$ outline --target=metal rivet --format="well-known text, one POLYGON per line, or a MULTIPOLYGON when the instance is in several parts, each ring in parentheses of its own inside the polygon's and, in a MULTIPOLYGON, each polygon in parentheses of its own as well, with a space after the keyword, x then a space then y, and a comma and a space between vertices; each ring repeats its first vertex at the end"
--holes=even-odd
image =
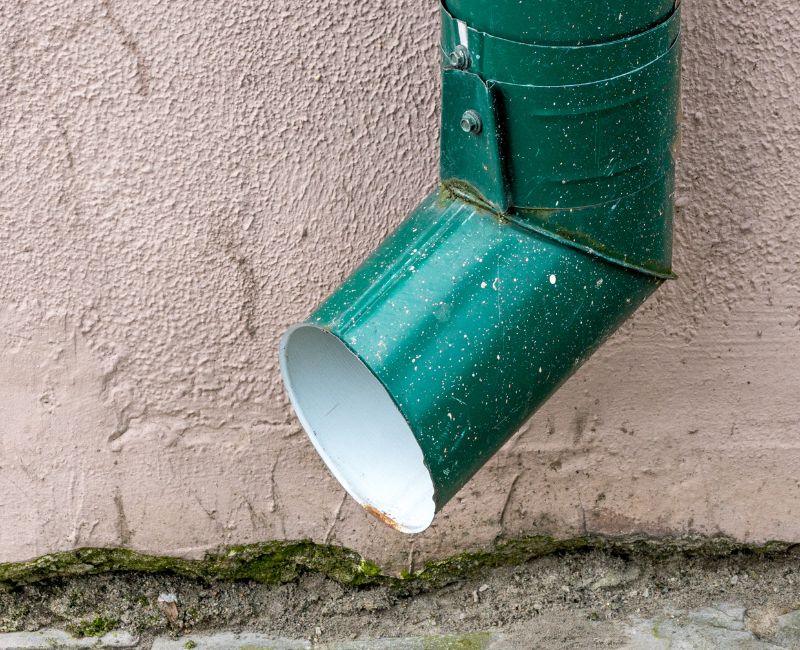
POLYGON ((468 48, 462 45, 458 45, 448 56, 448 61, 451 67, 462 70, 467 69, 470 65, 470 54, 468 48))
POLYGON ((465 111, 461 118, 460 125, 463 131, 468 133, 479 134, 482 129, 482 121, 480 115, 474 110, 470 109, 470 110, 465 111))

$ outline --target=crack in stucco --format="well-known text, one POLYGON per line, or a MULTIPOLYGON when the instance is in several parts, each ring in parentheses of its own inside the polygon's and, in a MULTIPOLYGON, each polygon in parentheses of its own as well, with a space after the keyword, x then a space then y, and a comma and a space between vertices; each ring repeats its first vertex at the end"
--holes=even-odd
POLYGON ((348 496, 346 491, 342 490, 342 497, 334 511, 332 520, 323 540, 324 543, 330 543, 333 538, 334 531, 339 521, 339 517, 346 501, 348 496))
POLYGON ((130 528, 124 507, 123 499, 121 494, 118 490, 114 496, 114 504, 117 512, 116 525, 120 544, 123 546, 129 545, 133 536, 133 532, 130 528))
POLYGON ((115 31, 121 39, 123 45, 128 51, 133 58, 135 63, 135 92, 140 95, 145 97, 150 94, 150 73, 145 59, 141 51, 139 44, 130 31, 126 30, 112 8, 111 0, 101 0, 101 5, 105 12, 105 16, 115 31))

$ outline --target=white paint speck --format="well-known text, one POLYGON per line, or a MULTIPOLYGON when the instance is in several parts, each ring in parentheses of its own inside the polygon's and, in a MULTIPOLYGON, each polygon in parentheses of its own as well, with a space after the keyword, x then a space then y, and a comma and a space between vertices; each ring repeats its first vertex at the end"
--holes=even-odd
POLYGON ((553 285, 555 285, 557 281, 557 278, 555 274, 551 274, 549 277, 549 282, 553 285))
POLYGON ((485 288, 487 287, 487 283, 484 281, 482 282, 481 283, 481 288, 485 288))

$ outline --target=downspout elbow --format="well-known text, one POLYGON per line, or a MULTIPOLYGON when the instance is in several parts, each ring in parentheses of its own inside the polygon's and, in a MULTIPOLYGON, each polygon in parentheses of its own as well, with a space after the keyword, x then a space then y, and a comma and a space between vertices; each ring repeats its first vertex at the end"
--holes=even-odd
POLYGON ((442 103, 440 185, 304 323, 290 328, 281 341, 281 368, 290 399, 317 452, 353 498, 384 522, 404 532, 420 532, 429 526, 435 515, 524 422, 671 273, 671 256, 674 161, 678 139, 680 11, 670 0, 637 3, 614 21, 609 16, 611 0, 540 0, 536 15, 529 15, 532 4, 508 0, 451 0, 442 9, 442 103))

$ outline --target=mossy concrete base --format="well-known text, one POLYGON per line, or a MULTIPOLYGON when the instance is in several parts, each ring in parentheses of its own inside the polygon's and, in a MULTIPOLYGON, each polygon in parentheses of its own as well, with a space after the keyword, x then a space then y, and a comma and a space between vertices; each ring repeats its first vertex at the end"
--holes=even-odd
POLYGON ((117 626, 117 621, 113 619, 102 617, 96 617, 90 620, 84 620, 66 625, 66 630, 76 638, 101 637, 114 630, 117 626))
POLYGON ((470 576, 481 569, 519 564, 543 556, 562 553, 576 553, 598 550, 623 557, 646 556, 658 559, 679 555, 716 558, 737 554, 778 555, 786 553, 796 544, 776 541, 760 544, 744 544, 728 538, 692 536, 660 539, 639 537, 613 538, 586 536, 568 539, 558 539, 546 536, 529 536, 501 542, 491 549, 474 551, 427 563, 417 572, 403 572, 398 576, 388 575, 377 565, 352 550, 338 546, 319 544, 307 540, 292 542, 277 541, 232 547, 208 554, 201 561, 144 554, 117 548, 88 548, 49 554, 26 562, 0 563, 0 588, 7 588, 61 577, 120 572, 165 573, 210 581, 229 580, 250 580, 267 584, 289 583, 303 573, 316 572, 346 585, 355 586, 384 583, 420 583, 440 584, 456 578, 470 576))
POLYGON ((305 571, 318 572, 344 584, 357 585, 374 582, 382 577, 380 568, 353 551, 337 546, 316 544, 310 541, 276 542, 227 547, 221 551, 207 554, 203 560, 190 560, 173 557, 149 555, 118 548, 87 548, 49 554, 30 561, 0 564, 0 585, 12 586, 32 583, 58 577, 98 574, 123 571, 149 573, 170 573, 188 577, 209 580, 236 580, 249 579, 264 583, 274 584, 291 581, 305 571))

